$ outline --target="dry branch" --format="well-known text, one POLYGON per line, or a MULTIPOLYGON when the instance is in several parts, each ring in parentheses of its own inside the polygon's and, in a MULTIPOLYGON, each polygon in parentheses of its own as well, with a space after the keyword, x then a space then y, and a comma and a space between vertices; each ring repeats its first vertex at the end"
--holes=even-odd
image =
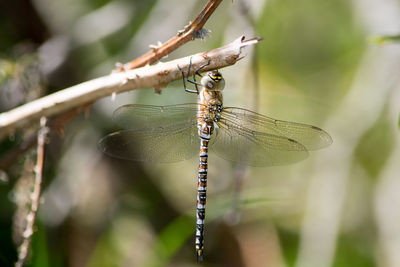
POLYGON ((257 38, 246 40, 243 36, 220 48, 167 62, 126 71, 119 73, 115 73, 82 83, 36 100, 9 111, 0 114, 0 139, 1 139, 21 127, 34 123, 42 116, 49 117, 64 113, 73 109, 85 106, 95 101, 100 98, 113 94, 141 88, 152 87, 158 89, 165 87, 168 83, 181 78, 181 73, 177 67, 179 65, 182 69, 187 70, 189 63, 191 57, 193 65, 192 70, 211 61, 209 65, 203 69, 205 71, 224 67, 235 64, 240 58, 241 48, 258 43, 262 38, 257 38))
POLYGON ((47 135, 49 131, 48 127, 46 125, 47 121, 45 117, 42 117, 40 121, 41 127, 38 134, 37 139, 37 160, 35 168, 35 177, 33 187, 30 198, 30 207, 28 215, 26 217, 26 227, 23 233, 23 241, 19 248, 18 260, 15 264, 16 267, 22 267, 27 258, 30 244, 32 236, 34 232, 33 228, 37 212, 39 206, 40 194, 42 182, 44 161, 45 153, 45 146, 47 135))
POLYGON ((204 25, 211 15, 222 1, 223 0, 209 0, 202 10, 194 20, 182 30, 177 32, 179 33, 167 41, 163 44, 158 47, 153 47, 152 50, 147 53, 124 65, 123 69, 130 70, 135 68, 142 67, 148 64, 152 64, 159 61, 159 60, 187 42, 195 39, 198 34, 202 29, 204 25))

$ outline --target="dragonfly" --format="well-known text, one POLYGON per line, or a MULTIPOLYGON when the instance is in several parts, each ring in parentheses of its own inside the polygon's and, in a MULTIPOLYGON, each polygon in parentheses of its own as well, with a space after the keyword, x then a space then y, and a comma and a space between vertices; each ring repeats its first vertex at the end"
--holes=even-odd
POLYGON ((132 104, 122 106, 116 109, 113 114, 113 120, 124 129, 109 134, 102 138, 98 145, 101 151, 110 156, 127 160, 162 163, 175 162, 188 159, 198 154, 199 158, 196 215, 195 247, 198 262, 203 260, 204 246, 204 228, 209 148, 219 156, 227 160, 251 166, 270 166, 291 164, 307 158, 310 150, 315 150, 329 146, 332 142, 330 135, 319 127, 300 123, 274 119, 243 108, 235 107, 224 107, 222 92, 225 86, 225 80, 218 70, 210 71, 203 75, 199 72, 207 66, 210 62, 195 70, 191 80, 189 75, 192 64, 190 60, 187 74, 178 66, 182 74, 183 85, 186 92, 198 94, 198 103, 193 103, 159 106, 152 105, 132 104), (186 82, 193 84, 195 89, 188 89, 186 82), (196 76, 201 78, 198 83, 196 76))

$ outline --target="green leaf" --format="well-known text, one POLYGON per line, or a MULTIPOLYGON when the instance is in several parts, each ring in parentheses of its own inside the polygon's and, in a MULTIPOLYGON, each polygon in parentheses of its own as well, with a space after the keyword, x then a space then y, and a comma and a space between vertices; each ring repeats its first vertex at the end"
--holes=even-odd
POLYGON ((382 36, 371 36, 371 41, 379 44, 383 44, 387 42, 399 42, 400 40, 400 34, 396 35, 392 35, 382 36))

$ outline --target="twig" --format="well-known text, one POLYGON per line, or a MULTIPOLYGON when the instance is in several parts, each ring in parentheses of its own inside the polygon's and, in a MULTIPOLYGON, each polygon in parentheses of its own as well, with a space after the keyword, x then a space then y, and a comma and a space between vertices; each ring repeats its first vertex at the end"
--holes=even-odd
POLYGON ((177 67, 179 65, 182 69, 186 70, 188 66, 190 58, 192 58, 193 69, 205 64, 210 60, 210 65, 203 69, 205 71, 224 67, 235 64, 240 58, 241 48, 255 44, 263 39, 257 38, 246 40, 242 35, 241 37, 222 47, 210 51, 199 53, 189 57, 182 58, 167 62, 112 74, 89 81, 80 84, 57 92, 26 104, 9 111, 0 114, 0 140, 12 132, 22 127, 33 123, 43 116, 49 117, 64 113, 72 109, 88 105, 98 99, 115 93, 119 93, 140 88, 153 87, 157 89, 161 89, 174 80, 181 79, 181 73, 177 67))
POLYGON ((152 50, 138 58, 124 65, 124 70, 130 70, 135 68, 142 67, 148 64, 152 64, 158 61, 165 56, 169 54, 176 49, 187 42, 195 39, 198 32, 202 29, 204 25, 211 15, 222 1, 223 0, 209 0, 208 2, 202 10, 194 20, 182 30, 178 32, 178 34, 159 46, 153 48, 152 50))
POLYGON ((44 164, 45 146, 47 135, 49 130, 46 124, 47 119, 43 116, 40 121, 41 127, 37 139, 37 162, 35 168, 35 178, 33 188, 31 195, 31 206, 29 212, 26 217, 26 227, 23 233, 23 241, 19 248, 18 260, 15 264, 15 267, 19 267, 23 266, 28 254, 32 235, 33 235, 33 227, 35 220, 39 204, 41 187, 42 182, 43 168, 44 164))

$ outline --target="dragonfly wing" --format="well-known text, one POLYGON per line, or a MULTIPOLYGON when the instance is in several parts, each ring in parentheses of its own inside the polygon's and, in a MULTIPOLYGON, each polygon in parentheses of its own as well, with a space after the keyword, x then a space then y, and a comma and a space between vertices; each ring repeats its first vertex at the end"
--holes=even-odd
POLYGON ((211 142, 211 148, 219 156, 228 160, 233 161, 252 166, 265 166, 284 165, 300 161, 304 159, 308 156, 308 151, 303 145, 293 139, 268 133, 264 133, 251 130, 222 119, 218 124, 218 129, 215 133, 211 142))
POLYGON ((323 130, 315 126, 300 123, 278 120, 241 108, 231 107, 225 107, 221 116, 232 124, 237 125, 255 131, 268 134, 286 137, 286 138, 295 140, 305 146, 307 150, 314 150, 329 146, 332 142, 332 138, 323 130))
POLYGON ((177 124, 172 126, 138 130, 134 129, 123 130, 112 133, 104 137, 99 141, 98 146, 101 151, 110 156, 127 160, 164 163, 169 162, 175 162, 191 158, 198 153, 199 147, 199 140, 196 125, 181 125, 177 124))
POLYGON ((196 112, 199 104, 182 104, 166 106, 159 106, 135 104, 131 104, 122 106, 116 109, 113 114, 113 120, 120 126, 126 129, 139 129, 159 127, 168 127, 177 123, 181 123, 191 125, 195 123, 196 119, 196 112))

